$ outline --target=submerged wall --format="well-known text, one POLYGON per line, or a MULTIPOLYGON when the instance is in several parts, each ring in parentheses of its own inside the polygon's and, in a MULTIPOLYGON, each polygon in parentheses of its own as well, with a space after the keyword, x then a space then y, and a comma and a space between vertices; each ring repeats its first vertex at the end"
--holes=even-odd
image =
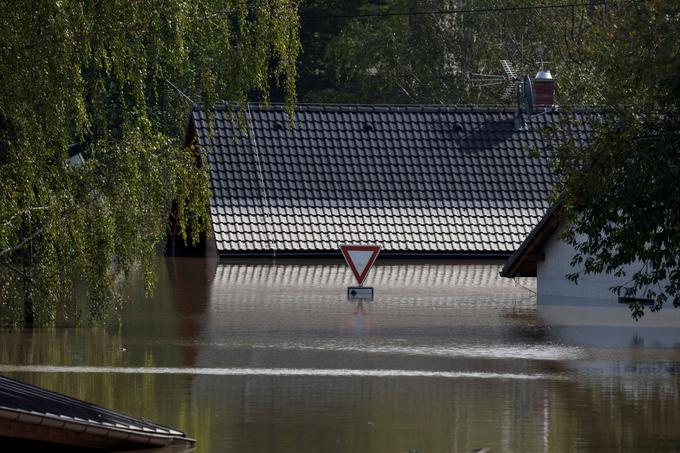
MULTIPOLYGON (((562 231, 560 228, 546 243, 544 250, 545 259, 537 265, 537 292, 538 296, 562 297, 576 299, 595 299, 605 302, 618 303, 618 295, 609 289, 614 286, 624 285, 630 281, 632 275, 641 268, 641 264, 635 263, 625 267, 626 276, 618 277, 612 274, 583 274, 578 278, 578 285, 567 279, 566 275, 577 269, 570 266, 571 261, 576 252, 572 246, 563 241, 558 239, 562 231)), ((643 297, 642 291, 635 297, 643 297)), ((656 291, 660 290, 663 285, 659 285, 656 291)))

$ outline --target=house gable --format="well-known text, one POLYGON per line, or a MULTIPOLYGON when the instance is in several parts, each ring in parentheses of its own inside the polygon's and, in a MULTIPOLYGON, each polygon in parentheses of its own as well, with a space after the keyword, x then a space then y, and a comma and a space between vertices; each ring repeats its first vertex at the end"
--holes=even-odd
MULTIPOLYGON (((638 262, 631 263, 623 268, 625 275, 621 277, 606 273, 590 274, 581 273, 576 284, 565 276, 580 269, 571 266, 572 259, 577 253, 576 248, 559 238, 565 229, 562 219, 561 211, 562 203, 561 198, 549 209, 541 220, 532 230, 520 246, 507 261, 500 273, 502 277, 537 277, 537 295, 540 303, 573 303, 598 300, 616 302, 620 298, 609 288, 630 283, 630 276, 642 268, 642 264, 638 262)), ((634 297, 643 298, 643 290, 634 297)), ((623 298, 621 303, 628 303, 623 298)))

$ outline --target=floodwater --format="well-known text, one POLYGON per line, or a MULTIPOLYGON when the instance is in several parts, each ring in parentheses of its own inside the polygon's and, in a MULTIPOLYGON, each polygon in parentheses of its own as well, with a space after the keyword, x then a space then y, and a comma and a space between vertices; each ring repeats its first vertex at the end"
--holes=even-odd
POLYGON ((500 263, 379 263, 366 282, 376 288, 376 300, 361 303, 346 301, 346 287, 354 282, 348 269, 340 262, 268 262, 222 263, 199 259, 163 259, 160 264, 160 282, 153 299, 144 301, 142 288, 134 288, 135 301, 124 310, 122 327, 37 329, 30 331, 1 330, 0 373, 185 431, 197 440, 199 452, 415 452, 466 452, 483 447, 495 452, 623 451, 680 451, 680 335, 670 330, 671 343, 645 342, 634 326, 585 328, 548 324, 537 309, 532 279, 514 281, 497 278, 500 263))

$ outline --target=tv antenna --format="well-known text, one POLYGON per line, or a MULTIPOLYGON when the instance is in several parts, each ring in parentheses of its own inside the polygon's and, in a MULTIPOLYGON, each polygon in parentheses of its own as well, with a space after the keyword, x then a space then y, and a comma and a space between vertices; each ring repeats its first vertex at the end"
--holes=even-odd
POLYGON ((504 75, 494 74, 490 74, 474 73, 470 75, 469 80, 474 87, 482 87, 503 85, 504 87, 502 95, 503 98, 510 98, 515 90, 514 91, 514 86, 517 80, 517 76, 512 66, 508 60, 501 59, 500 61, 505 73, 504 75))
POLYGON ((471 74, 469 80, 474 87, 482 87, 503 85, 504 87, 501 97, 505 99, 511 99, 514 93, 517 105, 517 112, 514 121, 514 126, 515 130, 522 130, 526 129, 526 123, 524 119, 524 112, 532 116, 533 112, 533 96, 531 79, 526 75, 520 79, 512 65, 508 60, 502 59, 500 61, 505 74, 504 75, 492 74, 471 74))

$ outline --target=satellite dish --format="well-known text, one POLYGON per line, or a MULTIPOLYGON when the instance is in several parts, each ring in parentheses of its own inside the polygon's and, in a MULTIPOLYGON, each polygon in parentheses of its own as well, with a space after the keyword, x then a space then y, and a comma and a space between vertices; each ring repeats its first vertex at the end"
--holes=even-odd
POLYGON ((533 93, 531 80, 528 75, 525 75, 523 82, 523 90, 525 106, 525 110, 527 114, 532 115, 533 113, 533 93))

